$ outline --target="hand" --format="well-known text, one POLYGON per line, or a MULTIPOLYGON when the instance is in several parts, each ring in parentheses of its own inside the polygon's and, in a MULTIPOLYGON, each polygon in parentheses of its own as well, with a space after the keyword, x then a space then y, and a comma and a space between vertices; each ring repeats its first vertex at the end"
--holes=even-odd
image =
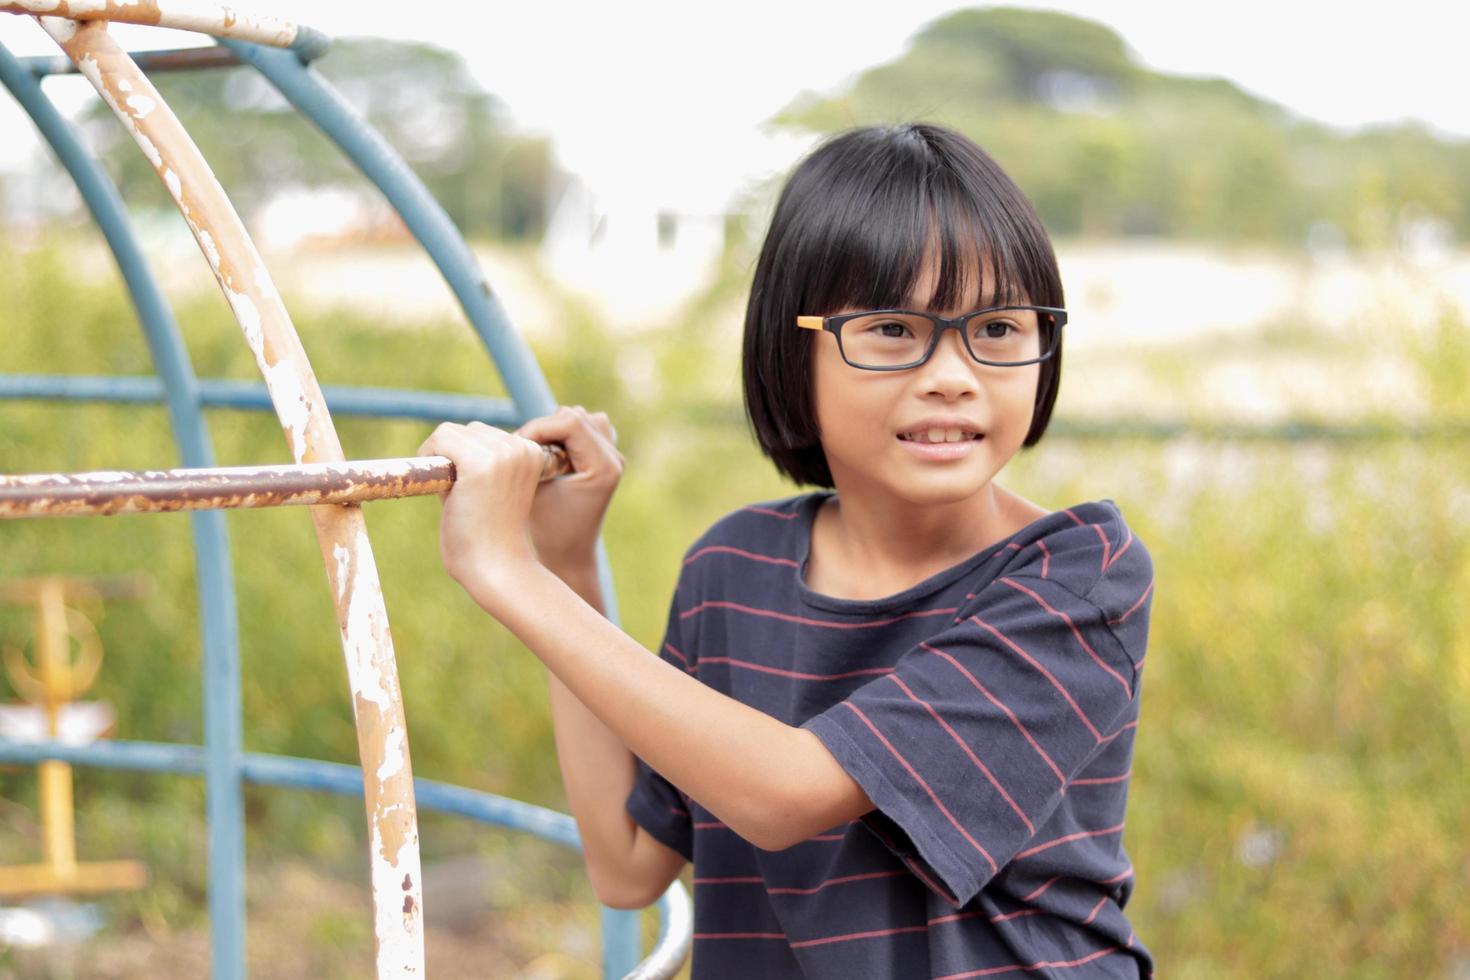
POLYGON ((448 571, 487 610, 505 589, 500 583, 515 581, 516 571, 536 562, 529 539, 529 516, 541 473, 544 453, 536 442, 479 422, 464 425, 443 422, 419 448, 418 455, 445 455, 455 463, 456 479, 451 489, 444 495, 440 531, 440 555, 448 571))
POLYGON ((562 407, 555 413, 528 421, 516 433, 539 443, 561 443, 566 450, 575 473, 541 485, 531 504, 530 534, 541 563, 556 572, 594 561, 596 541, 607 509, 624 469, 624 458, 616 448, 616 433, 605 413, 588 413, 582 406, 562 407))

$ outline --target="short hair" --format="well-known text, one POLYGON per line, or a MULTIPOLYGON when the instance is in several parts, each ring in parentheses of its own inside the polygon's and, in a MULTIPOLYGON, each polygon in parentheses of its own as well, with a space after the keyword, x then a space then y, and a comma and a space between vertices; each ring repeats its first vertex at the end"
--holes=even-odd
MULTIPOLYGON (((1020 302, 1042 306, 1064 307, 1060 275, 1051 241, 1026 196, 989 155, 964 135, 933 123, 863 126, 842 132, 821 143, 797 165, 782 188, 756 265, 745 318, 742 369, 746 416, 763 453, 794 482, 832 488, 833 478, 819 440, 811 389, 812 332, 795 327, 795 317, 846 309, 904 308, 927 253, 938 246, 939 270, 932 306, 944 310, 967 296, 972 269, 987 266, 981 285, 991 287, 995 305, 1020 302)), ((1033 419, 1022 448, 1036 445, 1047 428, 1059 385, 1062 353, 1061 343, 1041 366, 1033 419)))

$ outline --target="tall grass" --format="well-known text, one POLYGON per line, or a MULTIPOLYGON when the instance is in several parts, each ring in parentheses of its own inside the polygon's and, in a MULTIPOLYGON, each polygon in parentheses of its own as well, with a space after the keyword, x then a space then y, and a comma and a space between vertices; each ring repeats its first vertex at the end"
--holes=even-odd
MULTIPOLYGON (((1457 442, 1225 443, 1050 439, 1014 460, 1003 477, 1009 487, 1050 508, 1103 497, 1116 501, 1155 559, 1157 581, 1126 845, 1139 875, 1129 914, 1168 978, 1449 975, 1470 963, 1467 757, 1470 732, 1470 457, 1457 442)), ((777 480, 738 424, 729 289, 690 311, 684 327, 613 339, 585 309, 566 301, 566 337, 536 351, 559 397, 612 413, 629 463, 605 530, 626 628, 650 647, 658 641, 681 550, 720 513, 752 500, 796 492, 777 480)), ((374 503, 367 510, 399 657, 416 773, 564 808, 550 732, 542 667, 466 599, 439 568, 432 499, 374 503)), ((149 571, 161 587, 150 601, 113 606, 99 625, 109 657, 93 695, 116 705, 121 737, 196 742, 200 738, 198 621, 187 520, 179 515, 0 523, 0 573, 149 571)), ((355 744, 331 605, 304 510, 229 515, 240 608, 246 748, 352 762, 355 744)), ((147 893, 110 899, 115 932, 199 930, 204 914, 202 789, 197 781, 84 770, 77 775, 82 857, 140 856, 156 880, 147 893)), ((0 260, 6 372, 148 373, 147 355, 123 298, 115 286, 74 284, 53 252, 0 260)), ((298 326, 322 381, 497 393, 487 358, 457 324, 386 330, 350 313, 301 317, 298 326)), ((0 403, 0 471, 23 472, 155 467, 177 461, 161 408, 0 403)), ((350 802, 252 788, 247 813, 252 868, 296 861, 365 895, 360 811, 350 802)), ((527 947, 566 944, 568 923, 586 932, 595 920, 574 859, 522 848, 520 890, 495 906, 527 947), (538 920, 525 911, 570 902, 575 911, 538 920)), ((331 902, 302 909, 298 948, 316 975, 351 975, 365 964, 365 919, 331 902)), ((1436 412, 1464 414, 1470 351, 1466 324, 1450 316, 1418 340, 1413 363, 1436 412)), ((221 303, 213 296, 186 303, 179 318, 201 375, 248 378, 255 372, 221 303)), ((222 464, 286 460, 285 442, 269 417, 217 411, 209 421, 222 464)), ((0 863, 35 860, 34 778, 26 771, 0 774, 0 863)), ((422 423, 338 420, 349 458, 408 454, 429 431, 422 423)), ((505 836, 430 816, 423 837, 427 861, 472 849, 505 858, 505 836)), ((0 639, 18 643, 29 629, 23 612, 0 611, 0 639)), ((280 950, 252 939, 261 975, 284 975, 280 950)), ((1150 359, 1150 369, 1174 377, 1195 354, 1182 351, 1150 359)), ((257 879, 251 914, 270 920, 257 879)))

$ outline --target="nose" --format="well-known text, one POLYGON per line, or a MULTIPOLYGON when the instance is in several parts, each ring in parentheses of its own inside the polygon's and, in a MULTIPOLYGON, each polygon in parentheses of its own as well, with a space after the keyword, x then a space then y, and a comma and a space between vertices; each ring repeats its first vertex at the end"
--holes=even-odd
POLYGON ((976 394, 979 388, 977 370, 980 366, 967 352, 959 329, 944 331, 928 361, 920 367, 920 379, 926 391, 941 395, 948 400, 976 394))

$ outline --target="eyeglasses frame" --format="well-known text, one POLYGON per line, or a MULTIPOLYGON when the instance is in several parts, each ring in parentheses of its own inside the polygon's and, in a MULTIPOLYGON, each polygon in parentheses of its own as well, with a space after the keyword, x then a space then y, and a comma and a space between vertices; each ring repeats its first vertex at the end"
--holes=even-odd
POLYGON ((951 318, 940 317, 926 312, 902 309, 875 310, 825 316, 801 315, 796 316, 796 326, 803 329, 820 330, 832 333, 839 347, 839 353, 848 365, 860 370, 889 371, 907 370, 925 364, 932 356, 945 332, 952 327, 960 333, 962 343, 972 360, 978 363, 996 367, 1019 367, 1048 360, 1057 350, 1061 329, 1067 323, 1068 315, 1064 308, 1014 304, 987 308, 951 318), (879 314, 903 314, 923 317, 936 324, 928 346, 921 358, 908 364, 885 366, 860 365, 849 360, 843 347, 840 330, 843 324, 853 319, 879 314), (964 327, 969 320, 984 314, 1013 309, 1033 310, 1050 315, 1054 324, 1049 348, 1041 357, 1015 362, 995 362, 979 358, 970 346, 964 327))

